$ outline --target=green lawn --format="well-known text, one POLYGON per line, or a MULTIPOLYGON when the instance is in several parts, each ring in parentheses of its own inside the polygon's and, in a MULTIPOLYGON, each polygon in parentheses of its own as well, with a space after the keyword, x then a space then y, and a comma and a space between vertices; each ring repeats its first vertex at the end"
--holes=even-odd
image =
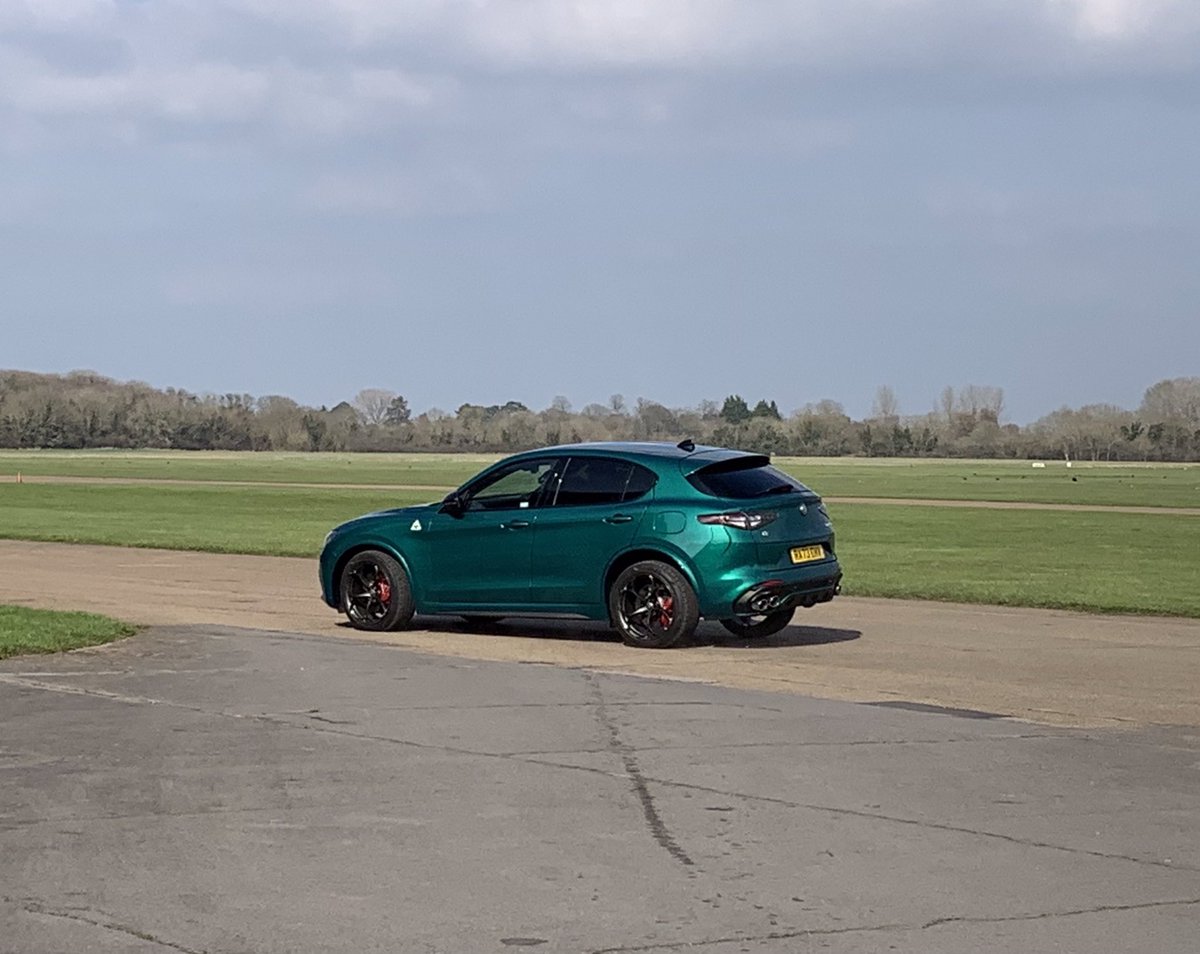
POLYGON ((777 458, 776 463, 827 497, 883 497, 983 501, 1014 501, 1056 504, 1071 504, 1182 507, 1200 508, 1200 464, 1189 465, 1077 463, 1068 469, 1062 461, 1045 462, 1045 468, 1033 468, 1030 461, 869 460, 777 458))
MULTIPOLYGON (((1088 609, 1109 612, 1161 613, 1200 617, 1200 516, 840 504, 832 507, 841 556, 846 569, 846 592, 851 594, 1088 609)), ((0 537, 314 557, 327 530, 338 522, 371 510, 422 502, 437 496, 428 492, 260 487, 0 484, 0 537)))
MULTIPOLYGON (((989 461, 793 458, 778 458, 776 463, 827 497, 855 496, 1184 507, 1200 507, 1200 464, 1185 465, 1077 463, 1069 470, 1061 461, 1046 462, 1045 468, 1034 468, 1029 461, 989 461)), ((325 454, 149 451, 0 451, 0 483, 14 480, 17 473, 32 476, 63 476, 409 486, 456 487, 498 456, 489 454, 325 454)))
POLYGON ((102 616, 76 612, 59 612, 0 605, 0 658, 29 653, 51 653, 104 643, 133 634, 136 627, 102 616))
POLYGON ((1200 516, 1007 510, 911 506, 835 505, 830 508, 838 535, 839 554, 846 572, 845 593, 861 595, 1200 617, 1200 516))
POLYGON ((0 484, 0 538, 277 555, 307 556, 317 554, 327 531, 336 524, 369 511, 424 502, 438 497, 430 492, 187 485, 81 485, 0 484))
POLYGON ((18 473, 33 476, 114 477, 156 479, 240 481, 328 484, 358 484, 456 487, 500 455, 475 454, 339 454, 327 453, 168 451, 0 451, 0 480, 11 479, 18 473))

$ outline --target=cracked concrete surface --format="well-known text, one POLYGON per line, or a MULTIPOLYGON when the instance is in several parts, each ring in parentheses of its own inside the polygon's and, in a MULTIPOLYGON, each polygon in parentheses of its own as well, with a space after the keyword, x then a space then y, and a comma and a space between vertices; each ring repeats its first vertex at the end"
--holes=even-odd
POLYGON ((439 657, 369 641, 204 626, 162 628, 99 650, 0 662, 0 953, 93 951, 173 952, 410 951, 702 952, 852 951, 1189 952, 1200 949, 1200 738, 1190 727, 1085 730, 873 706, 569 668, 439 657))

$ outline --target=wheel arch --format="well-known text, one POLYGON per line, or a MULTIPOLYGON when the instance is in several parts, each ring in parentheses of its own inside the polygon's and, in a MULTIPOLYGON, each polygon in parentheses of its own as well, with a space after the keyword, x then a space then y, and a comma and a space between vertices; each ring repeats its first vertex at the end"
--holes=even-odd
POLYGON ((389 544, 377 541, 362 541, 352 545, 340 554, 333 567, 331 578, 332 594, 339 594, 341 575, 348 561, 357 554, 369 551, 377 551, 385 553, 398 561, 407 576, 414 603, 419 603, 418 595, 415 580, 408 560, 400 550, 389 544))
POLYGON ((610 624, 615 624, 608 612, 609 599, 608 595, 613 584, 619 574, 628 567, 644 560, 656 560, 669 564, 681 572, 699 599, 699 590, 696 576, 687 560, 667 549, 648 546, 642 546, 621 553, 612 560, 607 568, 603 578, 602 593, 602 601, 608 615, 610 624))

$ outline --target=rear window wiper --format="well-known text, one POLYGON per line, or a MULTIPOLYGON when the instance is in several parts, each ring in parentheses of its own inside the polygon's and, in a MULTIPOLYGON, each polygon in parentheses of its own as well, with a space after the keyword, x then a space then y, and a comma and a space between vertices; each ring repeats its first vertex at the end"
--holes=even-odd
POLYGON ((796 492, 796 488, 792 485, 788 484, 777 484, 759 493, 755 496, 764 496, 796 492))

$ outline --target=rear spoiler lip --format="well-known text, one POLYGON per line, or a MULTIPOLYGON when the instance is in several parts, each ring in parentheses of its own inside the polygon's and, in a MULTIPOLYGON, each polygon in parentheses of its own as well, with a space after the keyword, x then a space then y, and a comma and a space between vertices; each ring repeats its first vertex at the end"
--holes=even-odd
POLYGON ((735 461, 749 467, 764 466, 770 463, 770 456, 751 452, 719 449, 714 449, 695 452, 680 460, 680 469, 684 476, 690 476, 700 471, 719 465, 735 461))

